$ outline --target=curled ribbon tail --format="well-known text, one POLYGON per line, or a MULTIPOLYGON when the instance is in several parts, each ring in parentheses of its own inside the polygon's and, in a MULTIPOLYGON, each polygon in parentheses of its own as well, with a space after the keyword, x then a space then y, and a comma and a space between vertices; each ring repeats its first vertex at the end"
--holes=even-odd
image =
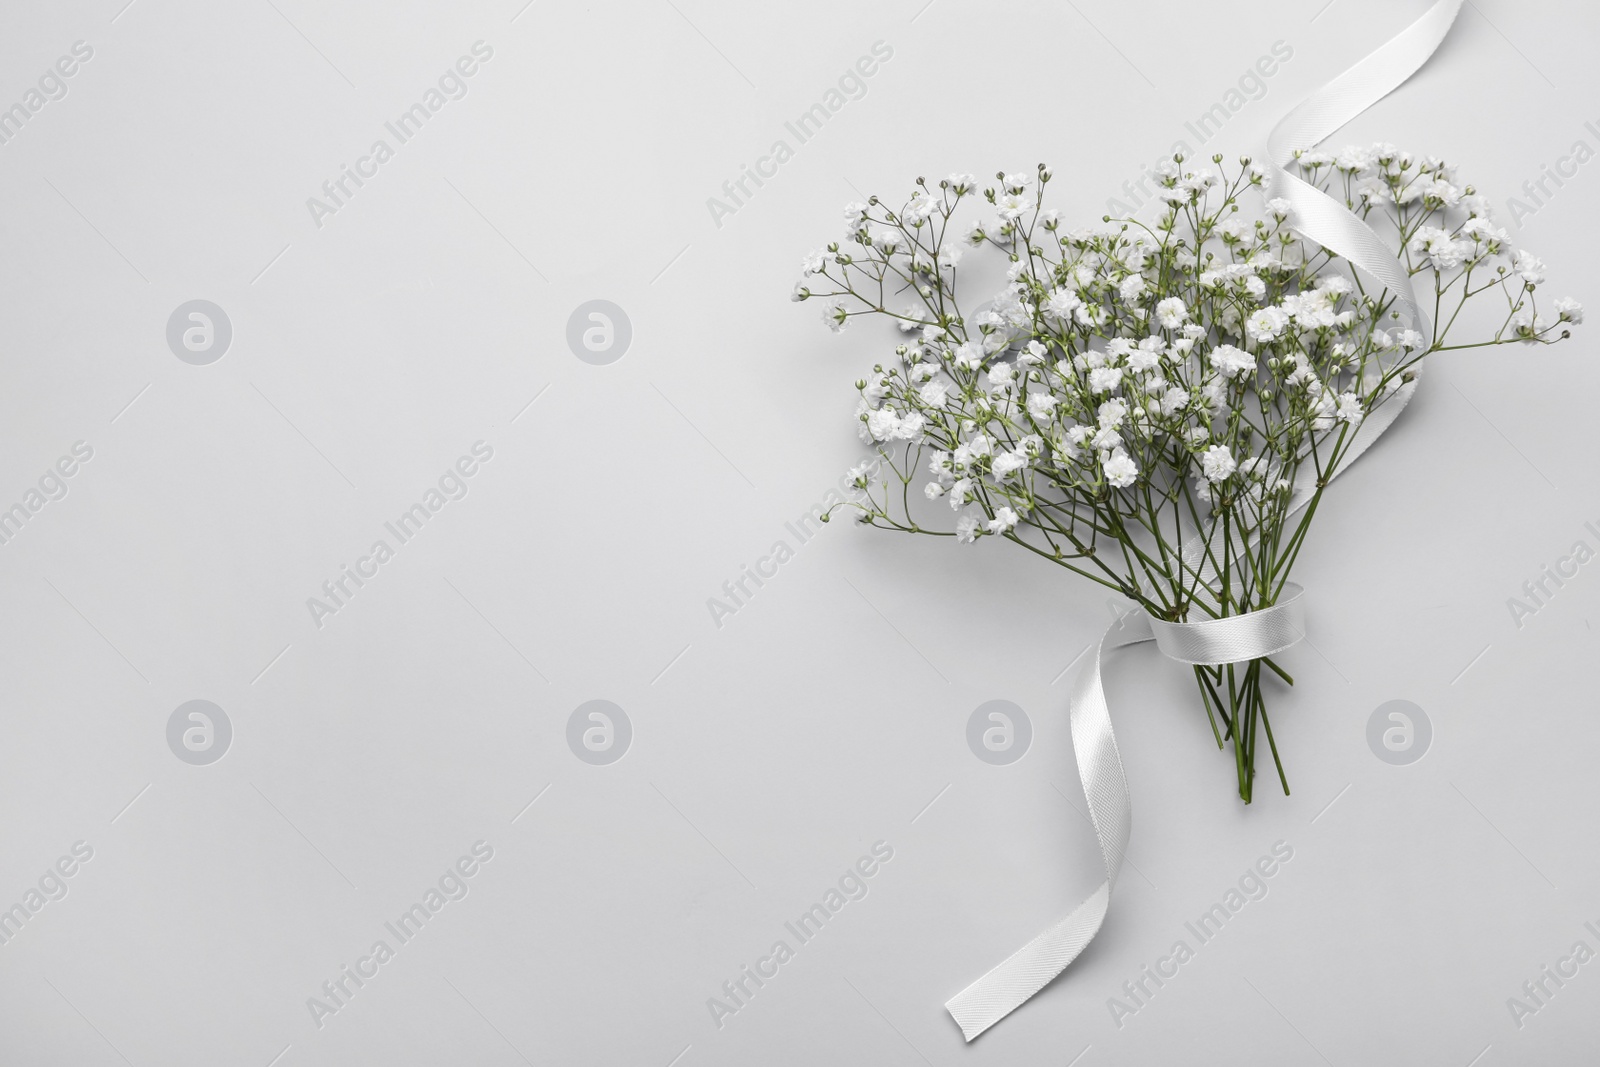
POLYGON ((1100 638, 1074 682, 1069 709, 1069 718, 1078 768, 1106 872, 1106 880, 1068 914, 952 998, 945 1006, 970 1041, 1011 1012, 1049 983, 1076 958, 1099 931, 1109 905, 1110 892, 1118 876, 1131 831, 1131 796, 1111 725, 1101 677, 1101 658, 1107 649, 1154 639, 1148 615, 1140 610, 1126 614, 1100 638))

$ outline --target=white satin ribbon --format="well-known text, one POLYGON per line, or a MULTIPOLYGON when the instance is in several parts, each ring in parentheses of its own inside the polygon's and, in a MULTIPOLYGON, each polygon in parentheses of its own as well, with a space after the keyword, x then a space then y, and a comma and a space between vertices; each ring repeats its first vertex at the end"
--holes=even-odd
MULTIPOLYGON (((1247 661, 1283 651, 1304 636, 1301 587, 1289 583, 1278 603, 1267 609, 1221 619, 1182 623, 1157 621, 1141 610, 1126 614, 1102 636, 1073 683, 1069 719, 1080 776, 1105 867, 1106 880, 1068 914, 952 998, 945 1005, 969 1042, 1053 981, 1093 939, 1104 920, 1131 831, 1131 800, 1102 683, 1102 656, 1108 649, 1154 640, 1163 653, 1181 662, 1212 665, 1247 661)), ((1286 170, 1295 150, 1314 146, 1411 77, 1442 44, 1464 0, 1438 0, 1422 16, 1379 49, 1317 91, 1280 121, 1268 137, 1269 193, 1291 202, 1291 225, 1306 238, 1347 259, 1354 268, 1388 291, 1415 324, 1430 333, 1425 313, 1418 303, 1405 267, 1366 224, 1342 204, 1286 170)), ((1391 425, 1414 393, 1421 365, 1408 383, 1367 416, 1336 473, 1343 470, 1391 425)), ((1315 491, 1314 472, 1295 487, 1291 508, 1303 506, 1315 491)))

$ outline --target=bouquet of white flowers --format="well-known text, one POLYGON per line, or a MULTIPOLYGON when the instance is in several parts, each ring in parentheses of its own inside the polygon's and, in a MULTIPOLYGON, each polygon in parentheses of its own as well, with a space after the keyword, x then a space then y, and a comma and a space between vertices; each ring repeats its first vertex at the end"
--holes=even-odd
MULTIPOLYGON (((1303 179, 1343 203, 1388 242, 1422 295, 1432 282, 1432 323, 1404 323, 1394 292, 1374 290, 1344 259, 1294 233, 1287 201, 1254 202, 1265 172, 1247 157, 1231 173, 1215 155, 1212 170, 1175 156, 1160 167, 1164 211, 1155 222, 1107 218, 1096 228, 1067 230, 1043 200, 1051 171, 1001 175, 980 197, 993 209, 961 228, 956 217, 981 194, 972 175, 953 175, 932 188, 921 177, 906 203, 895 209, 875 198, 846 208, 847 237, 807 257, 794 298, 824 301, 823 318, 837 332, 859 315, 884 315, 911 337, 857 383, 859 431, 881 457, 855 475, 859 521, 884 530, 954 537, 960 544, 998 537, 1127 597, 1157 620, 1180 623, 1261 612, 1297 592, 1288 581, 1328 481, 1352 454, 1365 419, 1408 387, 1421 360, 1436 353, 1518 342, 1554 344, 1582 317, 1577 302, 1558 299, 1541 315, 1536 295, 1545 267, 1491 223, 1486 201, 1442 163, 1378 145, 1295 157, 1303 179), (966 248, 996 249, 1007 260, 1004 288, 982 307, 958 302, 956 270, 966 248), (1485 318, 1463 310, 1482 302, 1496 309, 1481 333, 1459 340, 1455 331, 1485 318), (947 505, 954 521, 932 517, 947 505)), ((1264 734, 1283 790, 1289 789, 1267 712, 1268 674, 1294 681, 1271 657, 1192 669, 1219 748, 1231 742, 1240 798, 1252 800, 1259 731, 1264 734)))

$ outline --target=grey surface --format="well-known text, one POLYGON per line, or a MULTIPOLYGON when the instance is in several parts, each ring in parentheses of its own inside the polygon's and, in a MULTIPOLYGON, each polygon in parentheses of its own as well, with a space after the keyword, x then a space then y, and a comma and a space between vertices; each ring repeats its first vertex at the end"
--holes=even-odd
MULTIPOLYGON (((16 100, 79 39, 95 54, 0 152, 0 506, 10 507, 80 440, 94 453, 0 552, 5 743, 0 749, 0 907, 20 900, 77 841, 94 852, 0 952, 0 1061, 9 1064, 723 1064, 1582 1063, 1596 1047, 1600 962, 1590 962, 1519 1028, 1505 1002, 1600 925, 1595 636, 1600 577, 1590 563, 1519 629, 1505 601, 1600 522, 1592 341, 1441 360, 1398 427, 1336 487, 1296 572, 1310 592, 1311 641, 1287 656, 1300 681, 1275 718, 1295 792, 1242 808, 1181 669, 1144 650, 1118 654, 1108 684, 1137 811, 1130 861, 1103 934, 1067 975, 970 1047, 940 1004, 1087 893, 1098 877, 1064 721, 1065 668, 1111 617, 1103 596, 1019 553, 829 527, 801 546, 787 530, 857 458, 849 382, 891 339, 860 327, 836 340, 787 296, 801 253, 833 236, 853 190, 901 195, 914 175, 1056 166, 1058 207, 1089 220, 1280 38, 1295 54, 1216 139, 1230 155, 1254 147, 1278 113, 1376 46, 1425 3, 934 3, 766 5, 650 0, 621 4, 112 0, 8 7, 0 15, 0 104, 16 100), (716 226, 705 203, 881 39, 894 56, 745 206, 716 226), (337 213, 315 224, 306 204, 479 39, 494 55, 337 213), (1280 840, 1294 857, 1120 1029, 1106 1005, 1280 840), (305 603, 482 440, 494 456, 319 629, 305 603), (1387 700, 1413 701, 1432 722, 1427 756, 1398 766, 1368 749, 1367 720, 1387 700), (224 308, 233 336, 220 360, 196 366, 168 348, 168 316, 196 298, 224 308), (624 309, 632 343, 615 363, 581 361, 567 346, 569 316, 591 299, 624 309), (967 723, 991 699, 1025 709, 1033 747, 1006 766, 974 758, 967 723), (569 718, 588 700, 613 701, 632 727, 625 757, 600 765, 569 748, 569 718), (185 762, 168 746, 168 719, 193 699, 222 709, 232 742, 214 763, 185 762), (785 930, 881 840, 894 854, 808 944, 785 930), (481 840, 494 849, 416 937, 402 945, 385 930, 481 840), (747 606, 714 626, 705 602, 782 538, 796 550, 747 606), (720 1028, 706 1002, 782 938, 795 956, 720 1028), (306 1002, 382 938, 395 955, 319 1029, 306 1002)), ((1595 14, 1586 4, 1480 0, 1424 73, 1346 132, 1452 158, 1499 205, 1581 138, 1596 148, 1595 14)), ((1596 301, 1593 161, 1515 234, 1549 262, 1552 292, 1596 301)))

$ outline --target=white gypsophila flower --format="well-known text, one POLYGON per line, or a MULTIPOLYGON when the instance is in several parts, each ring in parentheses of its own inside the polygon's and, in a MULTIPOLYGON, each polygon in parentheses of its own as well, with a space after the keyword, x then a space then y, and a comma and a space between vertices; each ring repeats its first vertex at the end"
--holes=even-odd
POLYGON ((1295 323, 1307 328, 1325 328, 1337 325, 1339 316, 1334 309, 1334 293, 1330 290, 1318 289, 1297 294, 1286 295, 1280 305, 1295 323))
POLYGON ((1294 388, 1314 393, 1320 384, 1315 372, 1304 362, 1304 357, 1296 354, 1295 370, 1286 379, 1286 384, 1294 388))
POLYGON ((1268 462, 1266 458, 1261 456, 1251 456, 1238 463, 1238 473, 1245 477, 1258 480, 1265 477, 1268 471, 1268 462))
POLYGON ((968 224, 961 238, 968 243, 975 246, 980 245, 985 241, 988 235, 981 221, 973 220, 968 224))
POLYGON ((822 318, 833 332, 838 333, 844 330, 848 322, 848 313, 844 305, 834 300, 824 305, 822 309, 822 318))
POLYGON ((1545 279, 1545 267, 1541 260, 1524 249, 1520 249, 1515 252, 1514 269, 1528 286, 1534 286, 1542 283, 1545 279))
POLYGON ((1009 222, 1017 220, 1028 209, 1029 201, 1027 197, 1018 193, 1008 193, 996 199, 996 209, 1001 219, 1009 222))
POLYGON ((1312 421, 1313 429, 1319 432, 1331 429, 1335 424, 1337 407, 1334 395, 1330 392, 1324 392, 1315 396, 1310 405, 1313 416, 1312 421))
POLYGON ((1112 398, 1101 403, 1097 409, 1097 420, 1100 427, 1107 428, 1115 428, 1121 425, 1128 412, 1128 406, 1125 401, 1120 398, 1112 398))
POLYGON ((1031 176, 1025 173, 1018 172, 1003 174, 1002 184, 1005 191, 1011 193, 1020 193, 1030 185, 1032 180, 1031 176))
POLYGON ((1102 467, 1107 483, 1116 488, 1126 488, 1136 482, 1139 472, 1137 464, 1126 452, 1119 448, 1102 461, 1102 467))
POLYGON ((945 180, 950 188, 959 195, 964 195, 976 188, 977 182, 973 175, 964 173, 952 173, 945 180))
POLYGON ((1150 337, 1141 341, 1139 347, 1128 356, 1128 368, 1132 371, 1138 373, 1145 373, 1157 367, 1160 363, 1161 354, 1166 344, 1158 337, 1150 337))
POLYGON ((1582 304, 1571 298, 1559 298, 1554 303, 1554 309, 1561 320, 1576 324, 1581 324, 1583 320, 1582 304))
POLYGON ((1290 217, 1292 211, 1290 203, 1286 198, 1273 198, 1266 202, 1267 209, 1276 218, 1281 221, 1285 220, 1290 217))
POLYGON ((857 229, 865 219, 869 206, 860 202, 850 202, 844 209, 843 213, 845 221, 852 230, 857 229))
POLYGON ((983 355, 978 349, 974 348, 970 342, 963 342, 955 351, 952 356, 953 362, 962 370, 975 371, 982 365, 983 355))
POLYGON ((1360 399, 1355 393, 1347 391, 1339 395, 1335 415, 1337 419, 1353 425, 1361 420, 1364 414, 1360 399))
POLYGON ((1051 290, 1043 306, 1046 313, 1060 321, 1066 321, 1073 312, 1084 303, 1076 290, 1068 288, 1058 288, 1051 290))
POLYGON ((1197 193, 1201 193, 1217 184, 1217 176, 1207 168, 1200 168, 1185 175, 1179 184, 1197 193))
POLYGON ((1248 337, 1259 344, 1268 343, 1278 338, 1291 319, 1281 307, 1273 306, 1263 308, 1251 314, 1246 321, 1245 328, 1248 337))
POLYGON ((1358 184, 1357 191, 1362 201, 1372 208, 1383 208, 1401 202, 1400 196, 1387 182, 1380 178, 1370 178, 1358 184))
POLYGON ((1487 218, 1474 216, 1460 226, 1460 232, 1463 237, 1486 244, 1491 252, 1498 251, 1499 246, 1508 240, 1508 235, 1504 229, 1494 226, 1487 218))
POLYGON ((1089 441, 1090 445, 1098 451, 1107 452, 1121 448, 1124 442, 1117 428, 1108 426, 1095 431, 1089 441))
POLYGON ((1435 177, 1432 181, 1425 184, 1422 190, 1424 196, 1438 201, 1447 207, 1453 207, 1460 203, 1462 192, 1442 177, 1435 177))
POLYGON ((1458 240, 1446 228, 1425 226, 1418 229, 1409 246, 1413 254, 1424 254, 1435 271, 1454 269, 1476 252, 1475 243, 1469 240, 1458 240))
POLYGON ((969 478, 962 478, 955 481, 949 488, 950 506, 952 510, 959 511, 962 507, 973 499, 973 481, 969 478))
POLYGON ((978 504, 971 504, 955 519, 955 539, 962 544, 970 544, 978 539, 984 525, 984 509, 978 504))
POLYGON ((1253 224, 1243 219, 1234 218, 1220 224, 1217 228, 1217 232, 1227 243, 1236 243, 1241 242, 1251 236, 1255 228, 1253 224))
POLYGON ((1188 310, 1183 300, 1178 297, 1167 297, 1157 303, 1155 309, 1156 319, 1160 326, 1166 329, 1176 329, 1182 326, 1188 315, 1188 310))
POLYGON ((1212 365, 1223 377, 1231 379, 1245 373, 1253 373, 1256 369, 1256 361, 1254 356, 1232 345, 1223 344, 1216 347, 1209 354, 1209 359, 1212 365))
POLYGON ((987 530, 993 534, 1002 534, 1014 528, 1017 524, 1020 517, 1012 508, 1005 506, 996 509, 994 518, 987 523, 987 530))
POLYGON ((1026 407, 1033 418, 1041 422, 1048 421, 1052 418, 1054 410, 1060 402, 1059 398, 1049 392, 1029 392, 1026 407))
POLYGON ((927 423, 926 417, 920 412, 912 411, 902 416, 894 428, 891 439, 906 441, 920 441, 924 435, 927 423))
POLYGON ((1026 468, 1029 464, 1029 458, 1019 450, 997 454, 992 461, 991 469, 996 478, 1003 479, 1026 468))
POLYGON ((1045 345, 1036 339, 1027 343, 1023 350, 1017 357, 1017 364, 1028 366, 1037 366, 1043 364, 1048 351, 1045 345))
POLYGON ((802 261, 802 270, 804 275, 810 275, 822 272, 825 268, 829 253, 824 249, 817 249, 806 255, 802 261))
POLYGON ((991 385, 1004 385, 1012 382, 1014 377, 1014 369, 1011 364, 1004 362, 996 362, 989 367, 987 372, 991 385))
POLYGON ((1147 287, 1144 277, 1139 274, 1131 274, 1119 283, 1119 294, 1124 303, 1137 303, 1147 287))
POLYGON ((1237 464, 1229 448, 1224 445, 1211 445, 1200 456, 1202 472, 1206 480, 1214 484, 1218 484, 1228 479, 1236 469, 1237 464))
POLYGON ((900 424, 900 419, 894 411, 888 408, 878 408, 869 411, 867 421, 867 428, 873 439, 877 441, 887 440, 896 435, 900 424))
POLYGON ((925 405, 934 409, 943 409, 947 403, 950 391, 948 386, 942 382, 936 381, 929 381, 918 390, 918 398, 925 405))
POLYGON ((905 248, 906 242, 905 237, 900 231, 887 227, 876 227, 869 232, 873 246, 881 251, 886 255, 892 255, 896 250, 905 248))
POLYGON ((944 495, 947 491, 946 487, 935 481, 932 481, 925 484, 924 489, 924 496, 929 500, 935 500, 944 495))
POLYGON ((962 248, 958 244, 946 243, 940 248, 937 258, 937 266, 944 269, 954 269, 959 263, 964 253, 962 248))
POLYGON ((1192 399, 1189 393, 1181 388, 1173 388, 1166 391, 1161 398, 1161 414, 1166 417, 1171 417, 1188 405, 1192 399))
POLYGON ((974 542, 979 534, 980 526, 984 521, 984 517, 981 507, 974 504, 961 513, 956 522, 955 527, 956 538, 959 543, 969 544, 974 542))
POLYGON ((1368 149, 1361 146, 1347 146, 1335 156, 1335 165, 1342 170, 1354 172, 1368 169, 1371 164, 1371 157, 1368 149))
POLYGON ((1519 305, 1511 320, 1512 324, 1519 339, 1528 342, 1536 341, 1548 326, 1544 316, 1535 313, 1532 308, 1525 305, 1519 305))
POLYGON ((908 202, 901 215, 906 219, 913 222, 925 221, 939 208, 939 201, 934 197, 925 191, 918 191, 908 202))

